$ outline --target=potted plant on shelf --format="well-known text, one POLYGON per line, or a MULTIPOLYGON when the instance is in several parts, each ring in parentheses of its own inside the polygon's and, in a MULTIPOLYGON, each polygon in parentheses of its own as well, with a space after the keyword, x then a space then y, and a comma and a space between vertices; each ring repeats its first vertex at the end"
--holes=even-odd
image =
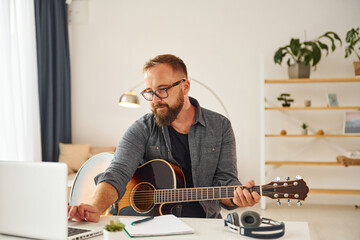
POLYGON ((283 101, 282 106, 285 107, 290 107, 291 104, 289 103, 294 102, 294 99, 289 98, 290 96, 290 94, 288 93, 283 93, 276 99, 279 101, 283 101))
POLYGON ((275 64, 281 64, 285 56, 289 57, 287 61, 289 78, 309 78, 310 74, 311 66, 316 70, 317 65, 321 59, 322 55, 322 50, 326 51, 327 56, 329 52, 329 46, 323 42, 323 39, 328 39, 331 43, 331 49, 332 53, 336 49, 335 40, 339 41, 341 47, 342 42, 338 35, 333 32, 326 32, 326 33, 315 39, 311 41, 306 41, 302 42, 298 39, 293 38, 290 40, 290 44, 280 48, 275 52, 274 56, 274 60, 275 64))
POLYGON ((359 27, 356 29, 353 28, 346 33, 346 37, 345 39, 348 44, 345 49, 345 58, 349 57, 353 52, 354 52, 358 59, 358 61, 354 61, 353 64, 354 64, 355 76, 360 76, 360 40, 359 27), (357 44, 359 48, 355 47, 357 44))
POLYGON ((302 126, 302 133, 303 135, 307 135, 308 133, 308 125, 305 123, 303 123, 302 126))
POLYGON ((104 240, 112 240, 119 239, 120 235, 121 235, 121 231, 124 229, 125 225, 119 221, 116 222, 116 223, 112 220, 110 220, 110 224, 105 225, 103 232, 104 236, 104 240))

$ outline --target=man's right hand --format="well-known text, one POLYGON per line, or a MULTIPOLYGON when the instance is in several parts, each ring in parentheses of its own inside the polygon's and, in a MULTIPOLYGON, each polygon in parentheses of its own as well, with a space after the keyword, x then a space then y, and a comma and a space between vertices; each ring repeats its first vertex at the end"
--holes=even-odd
POLYGON ((85 204, 81 203, 80 205, 72 206, 68 206, 68 219, 69 221, 74 220, 79 221, 98 222, 100 218, 101 213, 99 211, 95 206, 89 204, 85 204))

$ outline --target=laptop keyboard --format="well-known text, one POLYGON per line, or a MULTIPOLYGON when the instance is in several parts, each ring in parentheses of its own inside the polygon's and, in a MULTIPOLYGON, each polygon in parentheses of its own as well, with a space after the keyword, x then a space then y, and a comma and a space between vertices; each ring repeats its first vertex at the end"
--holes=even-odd
POLYGON ((82 229, 78 228, 68 227, 68 237, 75 236, 73 235, 80 234, 86 232, 92 231, 87 229, 82 229))

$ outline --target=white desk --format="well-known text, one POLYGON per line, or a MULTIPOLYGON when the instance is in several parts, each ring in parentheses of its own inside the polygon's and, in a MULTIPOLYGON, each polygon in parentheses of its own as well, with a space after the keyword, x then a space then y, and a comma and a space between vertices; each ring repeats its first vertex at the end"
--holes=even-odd
MULTIPOLYGON (((243 236, 239 234, 228 231, 224 226, 224 221, 221 219, 209 219, 181 218, 183 221, 194 228, 195 232, 194 234, 182 235, 167 236, 159 237, 153 237, 131 238, 127 235, 125 231, 122 232, 121 240, 126 239, 133 239, 140 240, 145 239, 149 240, 160 239, 174 239, 197 240, 207 240, 211 239, 218 240, 218 239, 225 240, 253 239, 255 239, 243 236)), ((285 235, 279 239, 304 240, 310 240, 309 228, 307 222, 295 222, 289 221, 285 223, 285 235)), ((109 223, 110 219, 118 219, 118 217, 111 216, 101 217, 101 220, 97 223, 85 223, 91 226, 98 225, 103 226, 109 223)), ((22 238, 6 236, 0 234, 0 239, 12 240, 23 239, 25 238, 22 238)), ((99 237, 89 238, 92 240, 102 240, 104 236, 97 236, 99 237)), ((77 223, 71 223, 72 226, 77 225, 77 223)))
MULTIPOLYGON (((211 239, 218 240, 228 240, 251 239, 255 239, 248 237, 242 236, 239 234, 228 231, 226 227, 224 227, 224 220, 220 219, 210 219, 180 218, 195 230, 195 234, 154 237, 142 237, 130 238, 123 230, 122 234, 123 234, 121 239, 132 239, 141 240, 145 239, 149 240, 154 239, 174 239, 197 240, 207 240, 211 239)), ((297 222, 289 221, 285 223, 285 235, 279 239, 304 240, 310 240, 310 235, 308 226, 308 222, 297 222)), ((103 217, 98 224, 106 225, 109 221, 109 217, 103 217)), ((103 239, 102 235, 91 239, 96 240, 103 239)), ((110 217, 111 218, 118 219, 118 217, 110 217)))

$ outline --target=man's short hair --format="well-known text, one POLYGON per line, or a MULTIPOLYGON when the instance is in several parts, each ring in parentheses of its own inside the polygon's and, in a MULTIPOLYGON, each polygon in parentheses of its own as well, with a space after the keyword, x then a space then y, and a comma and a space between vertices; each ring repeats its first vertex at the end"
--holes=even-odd
POLYGON ((143 73, 144 73, 149 69, 159 64, 164 63, 169 64, 172 68, 174 72, 178 72, 179 71, 185 74, 186 78, 188 78, 186 65, 184 64, 183 60, 178 57, 174 55, 168 54, 162 54, 164 55, 159 55, 151 59, 146 62, 143 68, 143 73))

